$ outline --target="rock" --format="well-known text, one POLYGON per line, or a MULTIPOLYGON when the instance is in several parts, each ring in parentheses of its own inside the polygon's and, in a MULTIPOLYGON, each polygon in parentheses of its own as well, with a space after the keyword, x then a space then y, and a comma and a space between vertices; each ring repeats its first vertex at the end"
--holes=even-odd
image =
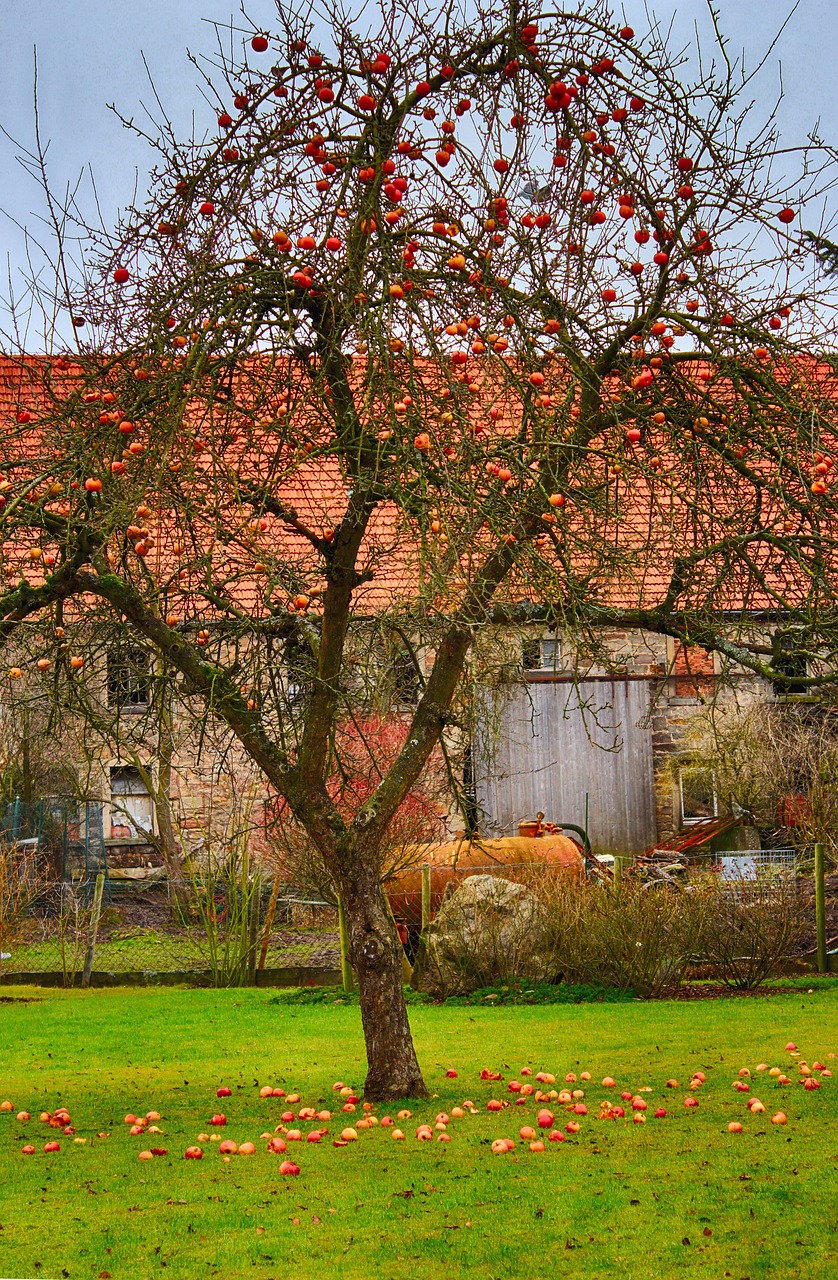
POLYGON ((464 879, 454 893, 443 904, 429 929, 423 968, 422 988, 438 995, 464 994, 491 983, 515 977, 544 979, 550 971, 546 923, 543 911, 533 893, 524 885, 487 874, 477 874, 464 879))

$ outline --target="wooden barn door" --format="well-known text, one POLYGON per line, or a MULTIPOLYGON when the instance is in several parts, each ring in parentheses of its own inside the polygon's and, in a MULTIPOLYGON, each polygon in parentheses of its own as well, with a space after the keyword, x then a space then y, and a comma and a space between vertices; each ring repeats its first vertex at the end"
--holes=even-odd
POLYGON ((542 811, 547 820, 586 825, 586 795, 588 830, 593 850, 637 852, 652 846, 656 838, 653 765, 648 682, 641 680, 590 680, 578 684, 556 681, 532 682, 495 706, 491 729, 486 730, 486 742, 475 745, 475 784, 483 834, 516 834, 518 821, 542 811))

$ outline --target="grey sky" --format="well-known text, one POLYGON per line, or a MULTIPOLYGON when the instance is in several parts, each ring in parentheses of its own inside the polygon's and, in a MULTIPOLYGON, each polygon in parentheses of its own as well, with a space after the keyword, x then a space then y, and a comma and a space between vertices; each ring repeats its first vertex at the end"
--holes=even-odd
MULTIPOLYGON (((110 222, 119 206, 131 201, 138 172, 141 190, 151 151, 122 128, 105 104, 114 100, 123 113, 141 118, 141 103, 152 101, 141 55, 146 57, 159 94, 173 119, 185 132, 195 106, 202 121, 211 119, 196 89, 197 77, 185 51, 210 52, 214 37, 204 18, 241 20, 239 5, 231 0, 46 0, 0 0, 3 37, 0 47, 0 125, 25 144, 33 139, 33 50, 37 46, 41 134, 50 141, 49 168, 56 191, 74 181, 85 167, 91 165, 104 218, 110 222)), ((778 113, 787 142, 802 141, 820 117, 823 136, 838 139, 838 0, 803 0, 753 89, 761 107, 768 111, 779 94, 781 62, 784 97, 778 113)), ((38 216, 44 205, 36 184, 15 163, 15 149, 5 137, 0 140, 0 269, 5 283, 8 263, 14 278, 25 264, 23 235, 11 218, 40 235, 38 216)), ((717 0, 722 30, 729 36, 731 54, 744 52, 748 65, 757 64, 790 9, 789 0, 717 0)), ((658 0, 653 11, 667 21, 674 13, 678 37, 690 38, 694 21, 707 28, 707 10, 703 0, 658 0)), ((254 21, 270 30, 274 0, 251 0, 246 9, 254 21)), ((642 3, 626 0, 624 15, 639 33, 648 22, 642 3)), ((89 182, 83 187, 86 208, 93 208, 89 182)))

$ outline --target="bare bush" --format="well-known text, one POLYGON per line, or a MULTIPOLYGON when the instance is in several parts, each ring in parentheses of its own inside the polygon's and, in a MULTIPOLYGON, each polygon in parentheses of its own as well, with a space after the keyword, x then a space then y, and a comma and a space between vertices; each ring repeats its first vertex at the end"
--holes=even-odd
POLYGON ((704 890, 705 916, 701 944, 702 956, 715 966, 718 977, 728 986, 742 990, 754 989, 776 973, 780 962, 798 948, 807 925, 805 902, 793 878, 782 876, 763 876, 755 880, 716 884, 704 890))
POLYGON ((679 986, 702 934, 703 902, 688 889, 662 887, 651 890, 635 884, 624 883, 619 893, 589 882, 578 886, 552 885, 547 905, 552 929, 551 945, 555 961, 565 980, 630 990, 643 997, 654 997, 679 986))
POLYGON ((194 894, 192 908, 201 926, 198 950, 207 962, 216 988, 250 985, 256 967, 261 909, 262 876, 260 869, 253 867, 249 843, 250 819, 249 809, 232 815, 225 833, 219 839, 206 833, 205 850, 200 872, 193 880, 194 894))
POLYGON ((32 904, 44 890, 45 882, 41 872, 37 869, 33 858, 24 856, 16 846, 3 843, 0 847, 0 951, 6 950, 19 936, 25 919, 32 904))

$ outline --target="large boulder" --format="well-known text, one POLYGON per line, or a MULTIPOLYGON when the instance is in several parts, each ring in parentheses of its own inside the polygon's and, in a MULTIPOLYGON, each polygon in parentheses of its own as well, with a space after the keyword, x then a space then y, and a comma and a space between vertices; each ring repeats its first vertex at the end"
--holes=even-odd
POLYGON ((423 960, 422 988, 440 996, 467 993, 483 986, 517 977, 539 980, 548 976, 550 967, 545 916, 534 894, 524 885, 489 874, 477 874, 465 878, 451 896, 444 901, 428 932, 423 960))

